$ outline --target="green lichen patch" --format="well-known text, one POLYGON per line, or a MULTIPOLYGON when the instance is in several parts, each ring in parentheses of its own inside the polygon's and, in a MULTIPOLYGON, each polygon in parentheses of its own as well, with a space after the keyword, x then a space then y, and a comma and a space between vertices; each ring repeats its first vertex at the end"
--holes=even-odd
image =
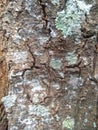
POLYGON ((85 19, 85 14, 88 13, 89 13, 89 11, 92 5, 86 5, 83 1, 73 0, 68 0, 66 3, 66 9, 61 11, 57 13, 57 16, 55 21, 56 27, 57 29, 62 31, 62 33, 64 36, 65 37, 66 37, 73 34, 79 34, 79 31, 81 30, 79 30, 81 26, 81 24, 85 19))
POLYGON ((76 54, 75 54, 72 52, 68 52, 65 58, 69 65, 75 64, 77 62, 77 58, 76 54))
POLYGON ((52 67, 54 69, 60 70, 62 65, 62 63, 60 59, 58 59, 52 58, 50 62, 50 67, 52 67))
POLYGON ((62 125, 63 130, 65 128, 66 128, 70 130, 71 130, 75 127, 74 126, 75 123, 73 118, 71 118, 63 120, 62 125))

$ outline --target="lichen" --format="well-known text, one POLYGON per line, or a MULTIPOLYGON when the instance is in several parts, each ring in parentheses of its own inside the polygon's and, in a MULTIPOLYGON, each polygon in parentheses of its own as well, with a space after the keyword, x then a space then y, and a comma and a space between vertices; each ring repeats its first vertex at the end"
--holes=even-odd
POLYGON ((69 65, 74 64, 77 62, 77 58, 76 54, 75 54, 72 52, 68 52, 65 58, 66 60, 66 62, 67 60, 69 65))
POLYGON ((12 107, 13 106, 14 106, 17 96, 14 94, 13 95, 9 95, 2 98, 2 100, 4 103, 6 110, 12 107))
POLYGON ((51 122, 53 118, 51 116, 51 112, 50 114, 49 109, 44 106, 40 105, 29 105, 29 107, 28 111, 30 115, 35 116, 41 117, 43 121, 47 123, 51 122))
POLYGON ((51 67, 58 70, 61 69, 62 64, 61 60, 53 58, 52 58, 50 62, 50 67, 51 67))
POLYGON ((72 75, 71 75, 69 83, 73 88, 74 90, 83 85, 83 81, 84 82, 82 78, 80 77, 76 77, 72 75))
POLYGON ((59 0, 51 0, 52 4, 57 5, 55 4, 59 4, 59 0))
POLYGON ((97 126, 96 127, 96 122, 93 122, 93 127, 96 128, 97 126))
POLYGON ((63 128, 68 128, 66 129, 72 130, 74 127, 74 123, 75 123, 73 118, 67 118, 69 119, 65 118, 67 119, 63 120, 62 125, 63 128))
POLYGON ((85 14, 88 13, 89 13, 89 11, 92 6, 93 5, 86 5, 83 1, 73 0, 68 0, 66 3, 66 9, 61 11, 57 13, 57 16, 55 21, 56 27, 57 29, 62 31, 62 33, 64 36, 65 37, 66 37, 73 34, 79 34, 79 30, 81 26, 81 24, 85 19, 85 14))

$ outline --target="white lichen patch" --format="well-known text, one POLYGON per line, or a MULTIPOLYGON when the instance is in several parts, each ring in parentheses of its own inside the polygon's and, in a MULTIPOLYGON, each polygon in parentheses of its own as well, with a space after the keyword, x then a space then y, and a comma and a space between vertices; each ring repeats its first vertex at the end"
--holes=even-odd
POLYGON ((27 55, 28 55, 27 51, 20 51, 22 52, 16 51, 18 52, 14 52, 13 57, 14 62, 17 63, 26 62, 27 60, 27 55))
POLYGON ((84 118, 84 122, 87 123, 88 121, 87 117, 85 120, 84 118))
POLYGON ((18 121, 22 123, 20 124, 24 124, 28 125, 33 124, 32 118, 30 117, 25 118, 27 119, 23 119, 20 121, 18 121))
POLYGON ((31 10, 32 5, 34 2, 34 0, 26 0, 25 3, 25 11, 26 9, 29 13, 31 10))
POLYGON ((18 44, 19 44, 19 43, 22 38, 21 37, 17 32, 17 29, 12 36, 14 42, 18 44))
POLYGON ((18 70, 23 71, 23 69, 30 68, 32 65, 32 59, 33 61, 32 57, 28 51, 22 51, 14 50, 16 51, 12 50, 9 50, 6 56, 6 62, 9 64, 7 65, 11 67, 10 71, 11 69, 11 71, 14 70, 18 70))
POLYGON ((17 76, 21 76, 22 74, 22 72, 15 73, 15 71, 13 70, 11 70, 8 77, 10 78, 8 79, 11 79, 17 76))
POLYGON ((36 79, 32 79, 32 92, 41 91, 45 90, 45 88, 43 88, 40 84, 39 80, 36 79))
POLYGON ((35 50, 34 55, 38 56, 42 56, 42 53, 37 50, 35 50))
POLYGON ((57 5, 59 5, 59 0, 51 0, 52 4, 57 5))
POLYGON ((87 4, 83 1, 75 0, 68 0, 66 3, 66 8, 63 10, 57 13, 57 16, 55 21, 56 27, 57 29, 62 31, 62 33, 64 36, 65 37, 66 37, 73 34, 78 34, 79 36, 81 25, 81 24, 85 19, 85 14, 88 14, 92 5, 87 4))
POLYGON ((29 14, 30 15, 35 18, 38 19, 40 18, 40 12, 38 16, 38 13, 36 16, 37 10, 38 12, 37 7, 37 1, 35 0, 25 0, 24 3, 25 8, 24 8, 29 14))
POLYGON ((12 130, 19 130, 17 126, 13 126, 9 129, 12 130))
POLYGON ((93 5, 88 4, 87 6, 86 3, 84 1, 76 0, 77 4, 77 5, 81 11, 85 11, 85 12, 89 13, 89 11, 92 6, 93 5))
POLYGON ((73 89, 77 89, 78 87, 83 85, 84 80, 80 77, 76 77, 71 75, 69 83, 73 88, 73 89))
POLYGON ((49 37, 43 36, 42 35, 38 37, 39 43, 41 45, 42 45, 48 41, 49 39, 49 37))
POLYGON ((96 122, 93 122, 93 127, 96 128, 97 128, 96 122))
MULTIPOLYGON (((27 126, 24 128, 30 128, 28 127, 32 128, 30 130, 34 129, 35 127, 38 123, 35 119, 36 118, 32 118, 32 116, 28 115, 30 116, 25 115, 27 114, 25 109, 19 113, 18 118, 18 122, 21 123, 21 124, 27 126)), ((30 129, 25 129, 28 130, 30 129)))
POLYGON ((51 37, 53 37, 53 38, 57 36, 56 32, 51 28, 50 27, 51 32, 50 33, 51 37))
POLYGON ((48 96, 47 95, 46 88, 41 85, 39 80, 35 79, 32 79, 31 83, 29 84, 30 86, 30 88, 25 88, 25 92, 28 96, 29 94, 30 100, 33 102, 31 103, 37 104, 44 101, 44 98, 48 96))
POLYGON ((43 121, 48 123, 51 122, 52 118, 50 118, 51 114, 49 111, 50 110, 46 107, 41 105, 29 105, 28 110, 29 114, 33 116, 37 116, 42 118, 43 121))
POLYGON ((7 9, 11 8, 9 9, 14 9, 16 12, 21 11, 22 5, 21 7, 22 3, 23 0, 18 1, 16 2, 17 1, 11 2, 9 3, 7 7, 7 9))
POLYGON ((10 108, 15 105, 15 100, 16 102, 17 95, 13 94, 14 95, 9 95, 4 97, 1 99, 4 103, 6 110, 8 110, 10 108))
POLYGON ((68 52, 65 58, 69 65, 74 64, 77 62, 77 58, 76 54, 75 54, 72 52, 68 52))
POLYGON ((23 63, 27 61, 28 52, 26 51, 21 51, 15 50, 17 51, 9 51, 6 56, 7 63, 11 61, 10 60, 16 64, 23 63))
POLYGON ((35 128, 35 124, 31 125, 33 124, 29 125, 26 125, 23 130, 34 130, 35 128))
POLYGON ((59 88, 60 90, 60 85, 56 83, 53 83, 52 86, 53 87, 58 90, 59 88))
POLYGON ((82 61, 83 59, 84 65, 88 65, 89 63, 87 57, 81 57, 82 61))

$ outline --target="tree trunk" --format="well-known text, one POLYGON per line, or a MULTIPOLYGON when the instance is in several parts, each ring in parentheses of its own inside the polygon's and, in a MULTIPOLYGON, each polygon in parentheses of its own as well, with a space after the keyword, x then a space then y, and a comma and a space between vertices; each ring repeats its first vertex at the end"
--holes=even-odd
POLYGON ((98 40, 98 1, 88 0, 80 0, 82 1, 74 0, 16 0, 2 0, 0 4, 0 45, 0 99, 4 104, 6 109, 8 120, 8 130, 97 130, 98 126, 98 44, 97 46, 98 40))

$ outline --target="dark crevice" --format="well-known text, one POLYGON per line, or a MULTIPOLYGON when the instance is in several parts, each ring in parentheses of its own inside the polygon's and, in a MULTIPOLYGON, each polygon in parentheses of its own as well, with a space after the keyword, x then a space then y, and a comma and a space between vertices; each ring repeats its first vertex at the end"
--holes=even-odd
POLYGON ((45 25, 43 27, 46 31, 47 29, 50 37, 49 40, 51 39, 51 25, 48 19, 46 9, 47 8, 46 4, 41 1, 43 0, 38 0, 39 3, 41 7, 42 11, 42 19, 45 23, 45 25))
POLYGON ((47 18, 46 7, 45 3, 42 2, 42 0, 38 0, 41 7, 42 13, 42 18, 45 22, 45 27, 47 28, 48 21, 47 18))

